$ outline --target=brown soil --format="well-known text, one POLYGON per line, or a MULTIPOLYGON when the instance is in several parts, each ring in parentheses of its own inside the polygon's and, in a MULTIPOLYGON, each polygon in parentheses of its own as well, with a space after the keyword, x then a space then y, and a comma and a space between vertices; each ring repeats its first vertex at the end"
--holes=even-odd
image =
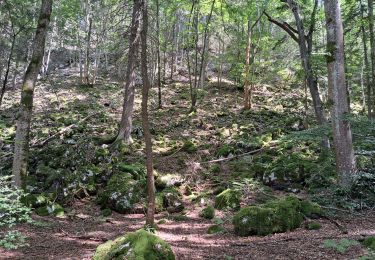
MULTIPOLYGON (((323 227, 319 230, 307 230, 300 228, 292 232, 271 235, 264 237, 239 237, 234 234, 230 224, 227 225, 228 231, 223 234, 210 235, 205 233, 212 222, 198 217, 199 208, 195 210, 189 210, 188 219, 184 221, 167 220, 166 224, 159 224, 157 234, 171 245, 178 259, 355 259, 367 253, 359 246, 353 246, 344 254, 340 254, 336 250, 325 248, 323 244, 325 239, 339 239, 343 238, 358 239, 370 235, 375 235, 375 220, 373 216, 374 212, 369 212, 364 215, 352 217, 337 221, 349 231, 344 235, 331 220, 317 220, 323 227)), ((104 219, 100 217, 100 211, 95 204, 87 201, 77 201, 65 219, 33 216, 35 220, 42 224, 37 225, 29 224, 21 225, 17 228, 28 237, 27 242, 29 246, 9 251, 0 248, 0 259, 91 259, 97 246, 107 240, 112 239, 127 232, 141 228, 144 222, 144 216, 140 214, 122 215, 114 212, 110 218, 104 219)), ((166 216, 158 215, 157 220, 166 216)))

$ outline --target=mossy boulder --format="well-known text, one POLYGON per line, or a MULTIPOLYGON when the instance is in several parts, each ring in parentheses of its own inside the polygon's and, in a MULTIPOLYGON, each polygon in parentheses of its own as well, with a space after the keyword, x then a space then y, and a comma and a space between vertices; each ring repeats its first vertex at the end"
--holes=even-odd
POLYGON ((138 180, 142 179, 146 177, 146 171, 144 166, 137 164, 132 164, 120 163, 116 166, 120 169, 119 170, 125 173, 129 173, 132 175, 133 179, 138 180))
POLYGON ((32 208, 36 208, 41 207, 46 205, 49 200, 47 197, 42 194, 28 194, 26 195, 21 197, 20 201, 25 205, 32 208))
POLYGON ((131 213, 135 206, 135 204, 139 203, 145 195, 145 189, 146 185, 144 180, 134 180, 132 176, 128 174, 124 173, 114 175, 110 178, 104 191, 99 196, 99 202, 103 208, 109 208, 117 212, 122 213, 131 213))
POLYGON ((213 219, 215 215, 215 208, 212 206, 208 206, 204 208, 200 213, 200 217, 207 219, 213 219))
POLYGON ((226 231, 224 227, 222 225, 218 224, 213 224, 215 225, 212 225, 208 228, 207 233, 210 234, 224 233, 226 231))
POLYGON ((370 236, 372 237, 368 237, 364 239, 363 244, 368 248, 374 251, 375 251, 375 236, 370 236))
POLYGON ((158 176, 155 181, 155 185, 158 189, 162 189, 175 186, 180 186, 183 182, 183 178, 181 175, 175 174, 164 174, 166 175, 158 176))
POLYGON ((63 207, 57 203, 54 203, 40 207, 35 210, 35 213, 40 216, 48 216, 63 217, 65 213, 63 207))
POLYGON ((184 210, 184 204, 181 198, 181 196, 177 190, 173 188, 168 188, 163 191, 163 204, 169 213, 175 213, 180 212, 184 210))
POLYGON ((273 233, 283 232, 299 228, 305 216, 310 216, 317 213, 320 209, 318 210, 317 205, 307 201, 302 201, 294 196, 287 196, 287 197, 265 203, 259 206, 250 206, 242 209, 234 216, 233 221, 234 228, 236 233, 241 236, 256 235, 265 235, 273 233), (306 210, 307 207, 310 210, 306 210))
POLYGON ((92 260, 105 260, 118 259, 141 260, 174 260, 175 258, 174 254, 170 246, 164 241, 155 235, 148 232, 144 230, 140 230, 135 232, 129 233, 114 240, 107 241, 107 242, 98 246, 92 260))
POLYGON ((224 208, 239 209, 240 207, 240 195, 238 192, 231 189, 226 189, 216 196, 215 201, 215 206, 213 206, 217 209, 226 209, 224 208))

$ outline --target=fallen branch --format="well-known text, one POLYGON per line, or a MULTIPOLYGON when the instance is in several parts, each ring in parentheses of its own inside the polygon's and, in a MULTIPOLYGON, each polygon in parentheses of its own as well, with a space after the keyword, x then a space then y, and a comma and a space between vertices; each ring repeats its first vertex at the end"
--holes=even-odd
POLYGON ((235 158, 239 158, 240 157, 257 153, 266 149, 267 148, 272 148, 275 144, 268 147, 263 147, 252 151, 237 155, 231 156, 232 157, 221 158, 209 161, 199 163, 202 164, 206 164, 219 162, 224 161, 231 160, 235 158))
POLYGON ((105 242, 109 240, 107 238, 103 238, 93 237, 87 235, 75 236, 77 235, 72 235, 68 233, 62 229, 59 230, 64 234, 64 235, 69 237, 71 238, 78 239, 89 240, 105 242))
POLYGON ((30 146, 32 147, 41 147, 43 146, 50 141, 58 136, 59 136, 67 132, 75 127, 76 127, 83 122, 96 115, 100 113, 98 112, 93 114, 92 114, 82 119, 78 122, 74 124, 68 125, 70 126, 65 127, 56 133, 43 140, 40 139, 35 142, 35 143, 30 146))

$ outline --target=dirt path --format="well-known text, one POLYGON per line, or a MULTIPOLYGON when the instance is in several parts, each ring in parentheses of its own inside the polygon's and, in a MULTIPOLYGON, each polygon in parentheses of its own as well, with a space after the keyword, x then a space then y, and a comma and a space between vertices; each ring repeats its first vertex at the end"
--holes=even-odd
MULTIPOLYGON (((212 223, 197 216, 197 210, 193 210, 187 215, 188 219, 184 221, 175 221, 169 220, 164 224, 159 224, 158 235, 170 243, 178 259, 354 259, 366 253, 360 246, 353 246, 344 254, 340 254, 336 250, 324 248, 323 244, 326 239, 350 238, 357 239, 364 235, 375 235, 375 219, 370 215, 346 219, 344 224, 348 230, 348 234, 343 234, 328 220, 318 220, 322 225, 322 229, 309 231, 301 228, 291 232, 263 237, 250 237, 242 238, 234 235, 229 224, 227 233, 219 235, 210 235, 206 234, 207 229, 212 223)), ((100 211, 93 203, 79 202, 72 209, 73 215, 64 219, 34 216, 37 225, 20 225, 18 229, 28 236, 27 242, 30 246, 11 251, 0 250, 0 259, 91 259, 97 246, 104 241, 114 238, 126 232, 133 231, 141 227, 144 222, 144 218, 142 214, 124 215, 115 213, 106 220, 100 218, 100 211)), ((164 216, 158 216, 159 220, 164 216)))

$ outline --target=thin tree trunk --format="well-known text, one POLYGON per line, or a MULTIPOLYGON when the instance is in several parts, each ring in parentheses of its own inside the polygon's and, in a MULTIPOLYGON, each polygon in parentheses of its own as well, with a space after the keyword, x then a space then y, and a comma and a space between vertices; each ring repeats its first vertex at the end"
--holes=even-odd
POLYGON ((0 108, 1 106, 4 95, 6 91, 6 86, 8 81, 9 73, 10 69, 11 61, 13 57, 14 48, 16 39, 16 34, 13 34, 11 45, 11 47, 7 62, 7 65, 5 73, 4 78, 0 95, 0 108))
POLYGON ((142 123, 145 141, 146 158, 147 178, 147 190, 148 198, 147 205, 146 226, 154 226, 155 204, 155 190, 153 170, 152 147, 151 133, 150 132, 148 110, 148 97, 150 86, 148 74, 147 61, 147 39, 148 19, 147 0, 137 0, 141 2, 142 8, 143 20, 142 18, 141 45, 141 71, 143 83, 142 92, 142 123))
POLYGON ((251 87, 250 84, 249 76, 250 72, 250 58, 252 39, 252 31, 250 17, 248 19, 247 44, 245 52, 245 71, 244 90, 244 109, 247 110, 251 109, 250 90, 251 87))
MULTIPOLYGON (((371 69, 372 83, 370 88, 372 88, 373 99, 375 96, 375 40, 374 23, 373 4, 373 0, 368 0, 368 14, 369 28, 370 34, 369 32, 370 40, 371 66, 372 64, 371 69)), ((372 100, 372 105, 375 106, 375 100, 372 100)))
POLYGON ((328 78, 329 100, 332 105, 331 109, 331 113, 333 132, 334 147, 335 151, 336 167, 339 178, 339 184, 345 188, 349 188, 352 183, 352 176, 356 170, 356 166, 352 141, 352 134, 349 121, 345 117, 349 112, 349 106, 347 96, 347 91, 345 81, 344 48, 343 30, 339 3, 338 0, 327 0, 324 2, 326 19, 327 35, 327 53, 328 78))
POLYGON ((131 133, 132 127, 132 118, 134 107, 135 86, 134 85, 136 64, 138 55, 140 40, 140 30, 141 8, 142 3, 138 0, 134 0, 133 12, 132 17, 131 30, 129 38, 129 46, 126 76, 124 84, 125 93, 124 94, 123 110, 119 130, 116 141, 122 140, 126 143, 132 143, 131 133))
MULTIPOLYGON (((368 118, 372 118, 372 110, 371 93, 370 74, 370 67, 368 58, 367 41, 367 35, 364 26, 362 22, 361 27, 362 41, 363 45, 364 61, 364 65, 365 65, 364 69, 364 73, 366 82, 365 82, 367 90, 367 106, 368 118)), ((361 16, 362 20, 364 20, 364 6, 362 2, 362 0, 360 4, 361 16)))
POLYGON ((14 184, 18 187, 22 187, 25 183, 24 182, 27 175, 27 168, 29 148, 29 137, 33 103, 33 96, 38 74, 42 65, 42 61, 44 53, 47 31, 50 20, 50 16, 52 11, 52 0, 42 0, 42 4, 36 32, 33 44, 34 48, 32 57, 25 74, 21 94, 21 98, 15 141, 13 164, 12 172, 14 184))
MULTIPOLYGON (((90 80, 89 76, 90 72, 90 43, 91 37, 92 23, 92 19, 90 16, 88 19, 88 24, 89 24, 87 36, 86 43, 85 61, 84 72, 84 81, 87 86, 90 86, 90 80)), ((89 17, 89 14, 88 15, 89 17)))
POLYGON ((202 56, 201 54, 200 68, 199 77, 200 87, 203 88, 204 77, 205 61, 206 50, 206 46, 208 42, 207 40, 209 27, 215 3, 215 0, 213 0, 207 22, 205 27, 203 43, 202 56))
POLYGON ((159 19, 160 21, 159 12, 159 0, 156 0, 156 15, 157 43, 157 76, 158 94, 158 108, 161 109, 162 107, 162 101, 161 82, 161 66, 160 47, 160 30, 159 19))

